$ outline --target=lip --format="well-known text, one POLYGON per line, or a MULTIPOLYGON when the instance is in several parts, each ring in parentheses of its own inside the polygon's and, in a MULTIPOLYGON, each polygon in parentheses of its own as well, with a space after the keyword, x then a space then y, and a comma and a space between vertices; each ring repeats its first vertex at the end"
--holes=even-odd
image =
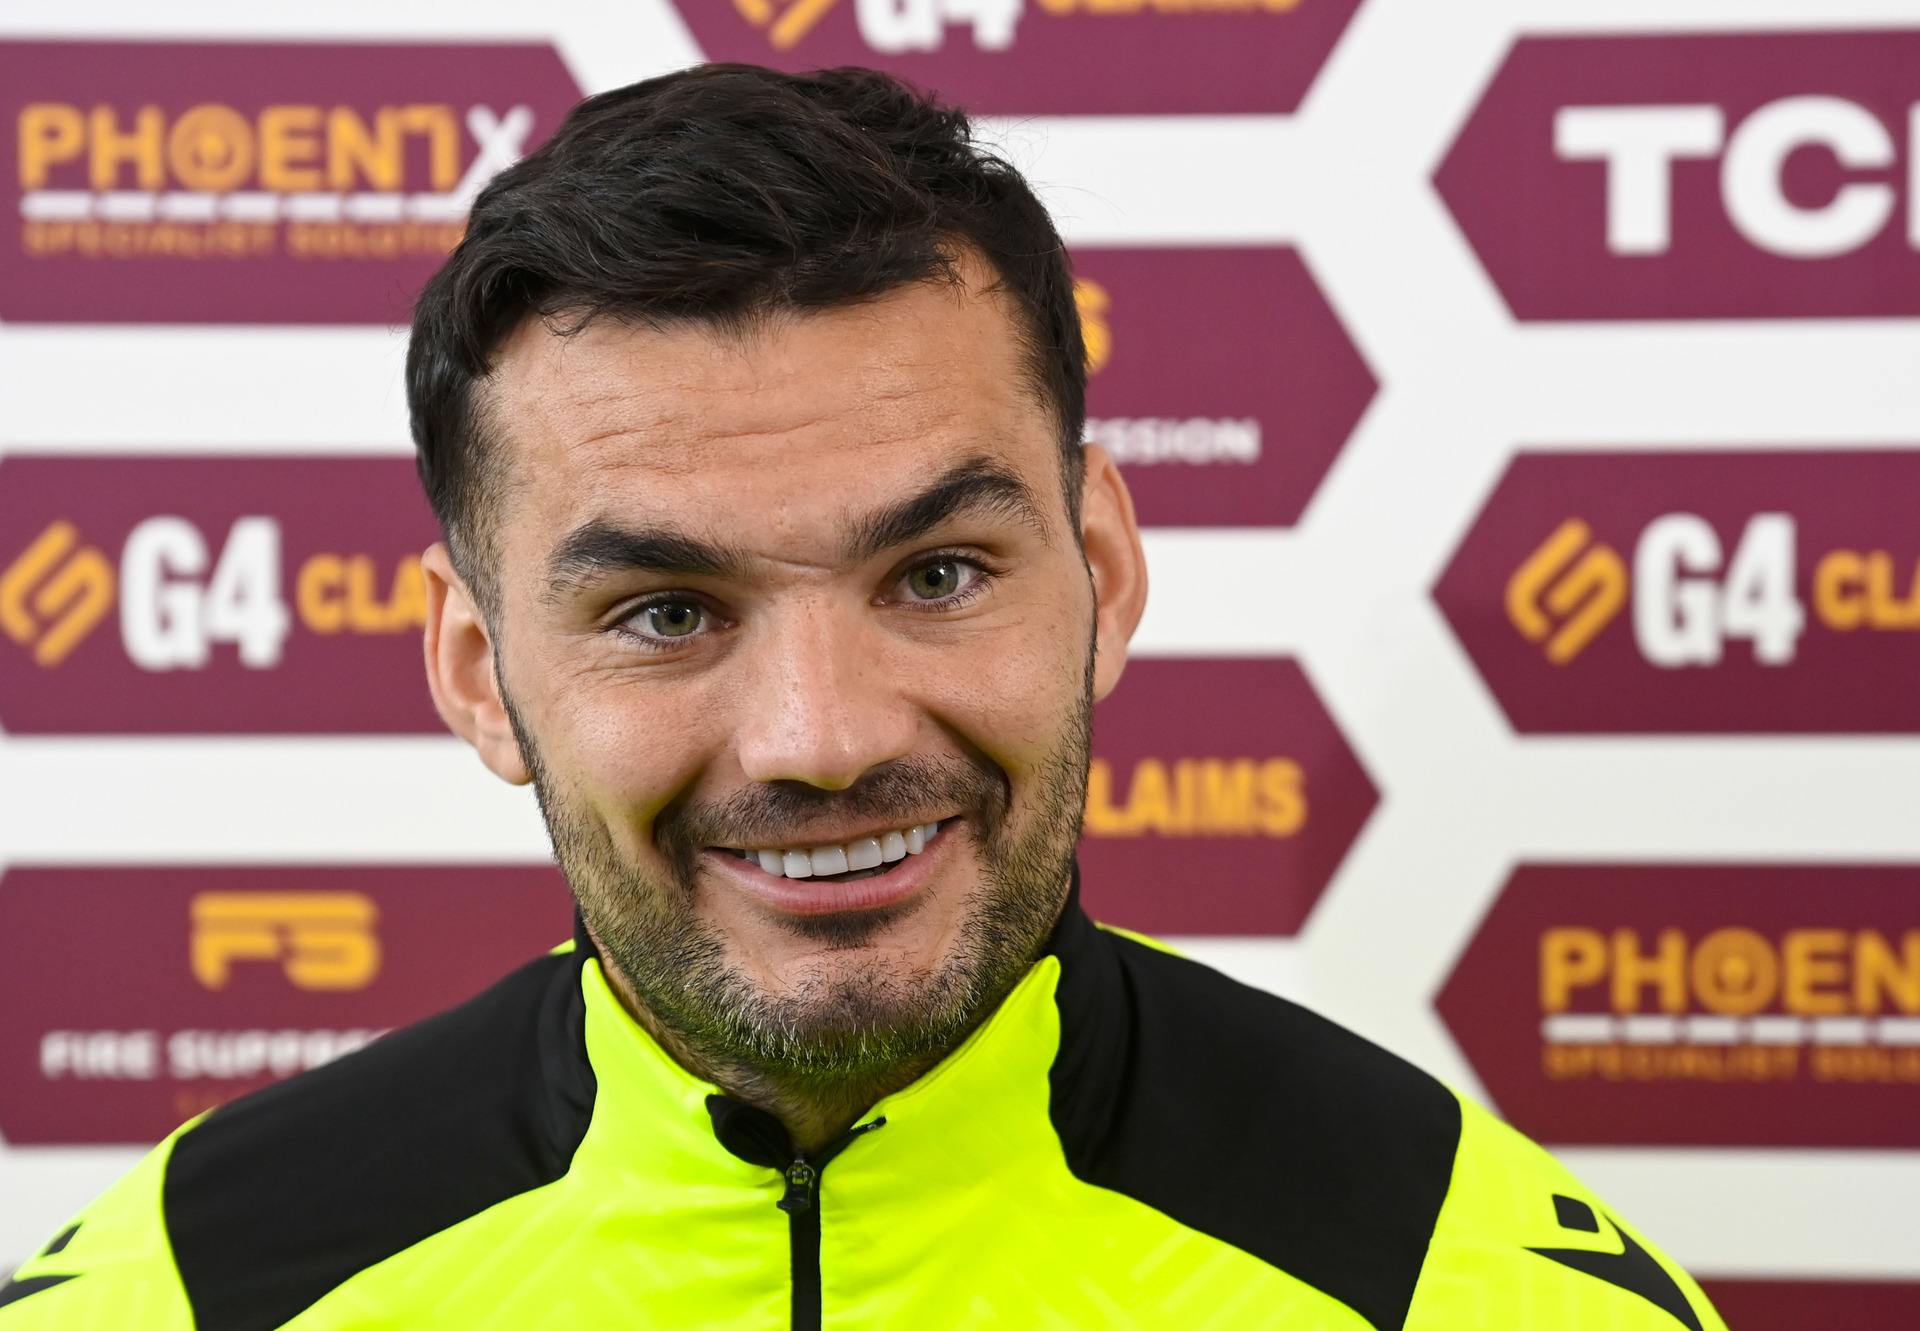
MULTIPOLYGON (((904 833, 910 826, 931 823, 947 824, 958 819, 959 815, 955 812, 918 819, 911 823, 894 822, 869 825, 846 830, 830 830, 815 833, 804 838, 788 840, 765 846, 757 846, 753 849, 814 849, 848 844, 862 839, 883 837, 886 833, 896 831, 904 833)), ((705 849, 725 851, 729 847, 715 846, 705 849)))
POLYGON ((701 852, 702 863, 748 893, 752 898, 779 912, 792 915, 819 915, 877 909, 905 900, 920 891, 934 871, 947 859, 949 842, 964 820, 957 817, 942 821, 940 832, 920 855, 909 855, 889 873, 847 882, 823 882, 813 879, 776 878, 728 851, 708 847, 701 852))

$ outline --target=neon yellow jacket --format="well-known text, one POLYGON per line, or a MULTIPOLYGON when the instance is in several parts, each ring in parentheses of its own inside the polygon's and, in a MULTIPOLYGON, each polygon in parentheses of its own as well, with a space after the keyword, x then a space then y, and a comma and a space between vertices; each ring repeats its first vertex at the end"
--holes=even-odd
POLYGON ((1401 1060, 1301 1008, 1086 919, 1074 895, 1046 952, 992 1017, 929 1074, 878 1104, 834 1147, 801 1159, 777 1121, 679 1068, 620 1007, 584 934, 460 1007, 183 1125, 0 1288, 0 1331, 332 1331, 347 1328, 831 1327, 1283 1328, 1288 1331, 1725 1331, 1698 1289, 1534 1144, 1401 1060))

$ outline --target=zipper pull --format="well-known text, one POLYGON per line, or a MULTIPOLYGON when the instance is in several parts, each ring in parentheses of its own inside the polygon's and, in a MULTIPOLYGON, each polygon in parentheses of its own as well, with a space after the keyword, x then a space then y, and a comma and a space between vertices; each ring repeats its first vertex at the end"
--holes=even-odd
POLYGON ((798 1157, 784 1170, 785 1192, 777 1204, 778 1208, 791 1215, 803 1213, 812 1209, 819 1171, 803 1157, 798 1157))

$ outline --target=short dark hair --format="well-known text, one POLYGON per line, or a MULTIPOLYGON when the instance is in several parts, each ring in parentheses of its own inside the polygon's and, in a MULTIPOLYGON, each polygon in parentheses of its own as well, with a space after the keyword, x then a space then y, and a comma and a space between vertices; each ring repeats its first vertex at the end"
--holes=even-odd
POLYGON ((996 269, 995 287, 1012 298, 1031 386, 1058 423, 1065 500, 1077 534, 1085 402, 1084 350, 1068 260, 1053 222, 1017 169, 976 142, 968 116, 878 71, 849 67, 796 75, 742 64, 709 64, 636 83, 583 100, 540 148, 493 179, 475 200, 465 236, 416 302, 406 366, 407 394, 419 473, 459 568, 490 618, 497 609, 491 513, 503 467, 475 391, 501 341, 530 314, 565 336, 604 316, 654 327, 703 322, 741 333, 769 314, 851 305, 918 281, 958 281, 954 265, 964 250, 976 251, 996 269))

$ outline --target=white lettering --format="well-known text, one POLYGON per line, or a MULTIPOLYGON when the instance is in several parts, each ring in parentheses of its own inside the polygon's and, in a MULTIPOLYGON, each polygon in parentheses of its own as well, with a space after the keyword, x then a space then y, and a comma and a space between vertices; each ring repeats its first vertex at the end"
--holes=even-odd
POLYGON ((1778 666, 1792 663, 1806 618, 1796 591, 1796 528, 1791 515, 1776 513, 1755 514, 1744 529, 1723 582, 1718 577, 1724 552, 1714 528, 1698 515, 1679 513, 1656 518, 1643 532, 1635 550, 1633 611, 1636 640, 1648 663, 1667 669, 1719 664, 1727 638, 1748 640, 1758 665, 1778 666))
POLYGON ((1555 117, 1555 152, 1562 160, 1601 160, 1606 162, 1607 240, 1609 249, 1616 254, 1658 254, 1668 251, 1671 235, 1671 165, 1676 158, 1712 158, 1724 143, 1724 118, 1719 108, 1709 105, 1650 106, 1563 107, 1555 117))
POLYGON ((346 1030, 255 1029, 224 1031, 185 1029, 173 1032, 166 1043, 169 1076, 179 1079, 245 1080, 264 1076, 283 1077, 321 1065, 366 1045, 386 1032, 359 1028, 346 1030))
POLYGON ((1788 158, 1801 147, 1826 147, 1844 168, 1886 168, 1895 161, 1895 143, 1876 116, 1854 103, 1833 97, 1805 96, 1774 101, 1746 118, 1734 132, 1722 163, 1722 192, 1728 215, 1742 235, 1759 247, 1790 258, 1825 258, 1858 249, 1882 230, 1897 203, 1892 187, 1883 183, 1852 182, 1839 187, 1831 201, 1818 208, 1803 208, 1789 201, 1782 187, 1782 172, 1788 158))
POLYGON ((58 1080, 66 1077, 91 1080, 152 1080, 158 1073, 158 1035, 152 1030, 113 1030, 79 1031, 54 1030, 43 1033, 40 1043, 40 1068, 43 1079, 58 1080))
POLYGON ((1125 465, 1180 463, 1199 465, 1226 463, 1250 464, 1259 461, 1262 449, 1261 428, 1258 419, 1166 418, 1099 418, 1086 421, 1086 440, 1106 448, 1116 462, 1125 465))

